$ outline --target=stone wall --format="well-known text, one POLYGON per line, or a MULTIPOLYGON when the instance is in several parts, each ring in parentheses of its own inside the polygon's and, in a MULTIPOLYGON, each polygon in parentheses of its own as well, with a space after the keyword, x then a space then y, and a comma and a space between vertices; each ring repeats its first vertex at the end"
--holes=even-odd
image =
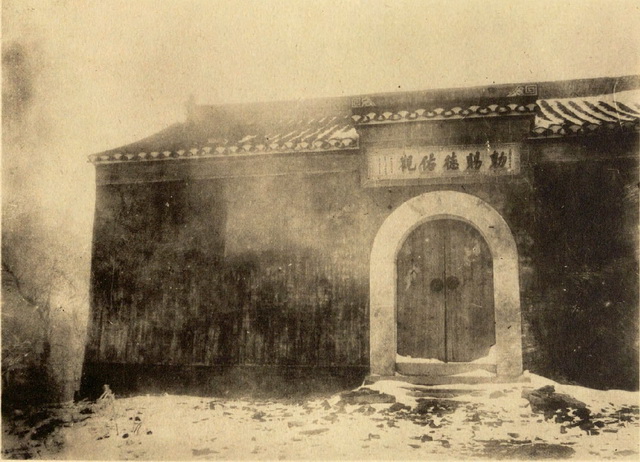
MULTIPOLYGON (((481 198, 501 214, 511 229, 518 249, 523 327, 524 368, 537 373, 597 387, 637 388, 638 235, 637 140, 619 147, 621 155, 602 156, 603 146, 569 149, 560 141, 554 147, 532 145, 520 176, 476 183, 363 188, 358 162, 334 160, 330 172, 278 174, 278 169, 268 167, 269 158, 257 165, 260 175, 193 179, 193 167, 174 167, 172 180, 117 184, 118 175, 106 165, 102 177, 112 179, 98 185, 92 274, 93 314, 86 364, 96 383, 108 380, 109 364, 201 367, 236 366, 272 366, 298 368, 351 368, 358 377, 366 375, 369 362, 369 256, 374 237, 387 216, 406 201, 425 192, 439 190, 459 191, 481 198), (576 150, 585 158, 568 160, 561 156, 576 150)), ((321 157, 309 161, 321 166, 321 157)), ((304 157, 295 161, 304 167, 304 157)))

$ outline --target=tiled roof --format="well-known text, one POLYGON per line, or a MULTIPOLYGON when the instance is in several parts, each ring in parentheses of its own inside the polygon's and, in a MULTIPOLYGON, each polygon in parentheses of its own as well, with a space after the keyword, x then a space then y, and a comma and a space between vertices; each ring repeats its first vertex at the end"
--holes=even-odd
POLYGON ((604 131, 638 131, 640 115, 640 77, 618 78, 520 85, 513 91, 513 86, 409 92, 355 97, 343 97, 301 101, 211 106, 191 106, 187 121, 173 125, 147 138, 125 146, 89 156, 91 162, 99 164, 264 155, 359 150, 359 129, 373 125, 448 120, 520 116, 532 117, 532 138, 561 137, 597 133, 604 131), (535 99, 538 95, 567 95, 577 95, 571 98, 535 99), (594 90, 603 95, 593 96, 594 90), (625 90, 615 92, 615 87, 625 90))
POLYGON ((349 115, 338 114, 316 117, 290 118, 273 122, 267 125, 259 123, 247 123, 242 130, 233 130, 218 134, 214 129, 205 139, 185 141, 183 146, 178 146, 174 149, 146 149, 133 145, 118 150, 92 155, 89 160, 99 163, 139 161, 148 161, 189 158, 200 158, 264 154, 304 152, 322 152, 336 150, 358 149, 359 138, 349 115))
POLYGON ((547 137, 588 134, 606 131, 631 131, 638 130, 640 118, 640 89, 588 97, 553 99, 541 99, 537 101, 538 110, 534 122, 532 133, 534 137, 547 137))
POLYGON ((210 116, 205 128, 179 123, 145 140, 117 149, 89 156, 93 163, 113 163, 168 160, 175 159, 220 157, 229 156, 307 152, 323 152, 339 150, 359 150, 359 135, 355 126, 368 124, 419 121, 533 114, 536 108, 535 104, 521 105, 515 103, 506 105, 490 104, 486 106, 478 106, 425 109, 407 111, 372 113, 362 116, 339 110, 314 117, 307 115, 293 115, 285 119, 272 119, 265 121, 264 113, 254 121, 251 116, 241 117, 241 121, 230 129, 220 131, 216 126, 216 122, 224 123, 227 114, 210 116), (207 124, 214 126, 208 130, 207 124))
POLYGON ((369 125, 385 123, 397 123, 417 121, 440 120, 449 120, 473 118, 503 116, 524 115, 533 114, 536 109, 536 104, 523 104, 512 103, 508 104, 502 104, 474 105, 464 107, 457 105, 449 107, 420 108, 415 110, 385 111, 377 111, 373 110, 366 114, 352 116, 354 121, 358 125, 369 125))

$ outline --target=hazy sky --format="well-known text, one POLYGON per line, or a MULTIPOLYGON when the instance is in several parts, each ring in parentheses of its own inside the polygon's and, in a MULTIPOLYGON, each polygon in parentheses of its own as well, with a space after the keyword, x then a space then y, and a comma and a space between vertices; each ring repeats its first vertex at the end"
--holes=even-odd
POLYGON ((204 1, 136 0, 120 1, 4 0, 3 5, 3 42, 26 41, 40 48, 43 55, 43 73, 38 87, 61 131, 69 155, 82 155, 122 145, 154 132, 184 117, 184 102, 192 92, 199 103, 213 103, 303 98, 387 91, 634 74, 639 70, 639 4, 632 1, 371 1, 204 1))

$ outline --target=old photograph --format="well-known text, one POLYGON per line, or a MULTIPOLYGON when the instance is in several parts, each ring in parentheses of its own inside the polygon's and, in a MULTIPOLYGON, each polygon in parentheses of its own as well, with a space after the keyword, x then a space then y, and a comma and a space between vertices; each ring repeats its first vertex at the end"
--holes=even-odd
POLYGON ((3 0, 2 5, 2 401, 2 459, 117 460, 638 460, 640 455, 639 361, 640 105, 640 7, 636 1, 614 1, 256 0, 3 0))

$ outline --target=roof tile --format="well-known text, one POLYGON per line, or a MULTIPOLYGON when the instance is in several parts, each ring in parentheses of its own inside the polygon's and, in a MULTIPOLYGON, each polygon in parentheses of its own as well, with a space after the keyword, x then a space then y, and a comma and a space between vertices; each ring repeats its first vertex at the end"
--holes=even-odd
POLYGON ((615 130, 628 131, 637 131, 640 124, 640 90, 630 90, 626 91, 586 97, 551 99, 541 99, 537 101, 538 109, 534 122, 532 133, 533 137, 550 137, 568 134, 574 135, 589 134, 615 130))

